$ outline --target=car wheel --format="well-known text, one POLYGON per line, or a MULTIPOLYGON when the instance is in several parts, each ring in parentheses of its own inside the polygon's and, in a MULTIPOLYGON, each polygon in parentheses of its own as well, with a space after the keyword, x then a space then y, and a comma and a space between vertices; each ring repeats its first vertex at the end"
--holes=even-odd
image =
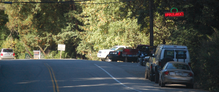
POLYGON ((193 84, 186 84, 186 87, 189 88, 193 88, 193 84))
POLYGON ((161 86, 161 82, 160 79, 158 83, 159 85, 160 86, 161 86))
POLYGON ((129 61, 127 57, 125 57, 125 62, 129 62, 130 60, 129 61))
POLYGON ((149 80, 152 81, 154 81, 153 74, 153 70, 150 70, 149 76, 149 80))
POLYGON ((144 61, 140 60, 140 65, 143 66, 143 62, 144 61))
POLYGON ((165 87, 165 83, 161 82, 160 86, 161 84, 161 87, 165 87))
POLYGON ((147 65, 146 64, 145 60, 144 62, 143 60, 143 66, 147 65))
POLYGON ((155 71, 155 83, 158 83, 159 77, 159 75, 157 71, 155 71))
POLYGON ((146 70, 145 71, 145 79, 148 79, 148 74, 146 70))
POLYGON ((101 59, 101 61, 105 61, 105 59, 101 59))
POLYGON ((164 79, 161 79, 160 81, 160 85, 161 87, 165 87, 165 82, 164 84, 162 80, 164 79))
POLYGON ((105 60, 105 61, 110 62, 113 60, 109 59, 108 55, 105 60))

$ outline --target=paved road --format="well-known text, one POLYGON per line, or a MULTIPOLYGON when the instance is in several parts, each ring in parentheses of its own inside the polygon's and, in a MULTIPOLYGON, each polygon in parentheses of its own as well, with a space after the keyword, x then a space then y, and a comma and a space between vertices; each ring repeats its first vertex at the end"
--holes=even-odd
POLYGON ((137 63, 108 62, 95 61, 83 60, 0 60, 0 92, 207 92, 201 90, 184 88, 186 87, 183 85, 170 85, 166 87, 161 88, 156 84, 148 80, 144 79, 144 71, 145 67, 141 66, 137 63))

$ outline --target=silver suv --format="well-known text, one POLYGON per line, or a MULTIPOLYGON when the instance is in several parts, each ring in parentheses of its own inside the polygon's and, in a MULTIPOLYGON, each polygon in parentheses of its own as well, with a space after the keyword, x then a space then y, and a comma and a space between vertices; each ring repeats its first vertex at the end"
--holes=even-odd
POLYGON ((14 54, 13 49, 8 49, 5 48, 1 49, 1 52, 0 59, 14 59, 15 55, 15 52, 14 54))

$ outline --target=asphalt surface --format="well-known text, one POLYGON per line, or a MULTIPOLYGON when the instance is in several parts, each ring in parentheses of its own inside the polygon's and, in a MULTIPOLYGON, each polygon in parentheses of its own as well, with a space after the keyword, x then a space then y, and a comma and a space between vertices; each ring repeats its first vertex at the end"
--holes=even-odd
POLYGON ((191 89, 187 88, 183 85, 174 85, 176 84, 167 85, 167 87, 160 87, 156 84, 144 78, 144 73, 145 67, 141 66, 137 63, 119 62, 104 62, 100 61, 78 60, 58 60, 0 60, 0 92, 208 92, 203 90, 195 89, 191 89))

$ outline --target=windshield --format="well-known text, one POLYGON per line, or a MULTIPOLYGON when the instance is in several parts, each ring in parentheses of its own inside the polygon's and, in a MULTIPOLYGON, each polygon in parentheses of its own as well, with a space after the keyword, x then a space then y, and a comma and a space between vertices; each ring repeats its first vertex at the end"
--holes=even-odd
POLYGON ((114 47, 112 48, 111 49, 111 50, 115 50, 119 47, 114 47))

